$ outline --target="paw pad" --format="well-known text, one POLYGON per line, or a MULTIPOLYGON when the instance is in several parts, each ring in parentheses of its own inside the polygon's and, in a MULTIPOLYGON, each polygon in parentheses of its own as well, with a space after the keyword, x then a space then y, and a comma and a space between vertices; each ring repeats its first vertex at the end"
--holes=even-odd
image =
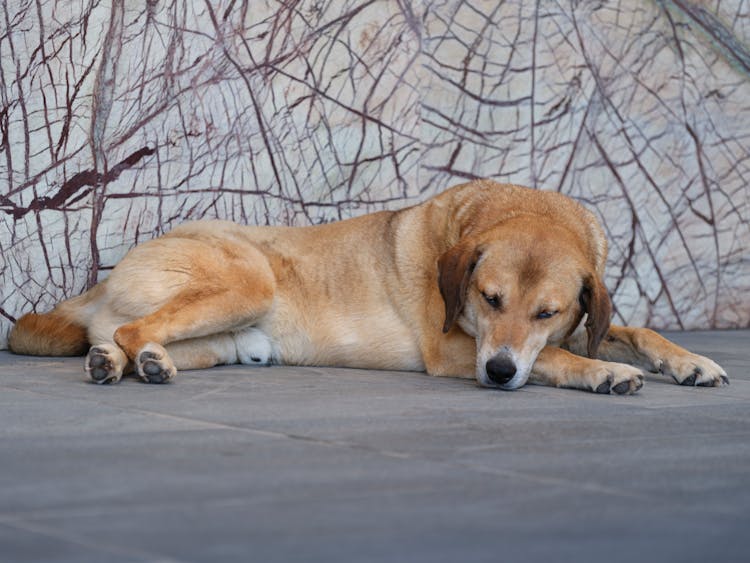
POLYGON ((679 381, 680 385, 689 386, 696 386, 696 381, 701 372, 700 368, 696 368, 689 376, 680 382, 679 381))
POLYGON ((630 389, 630 382, 628 381, 623 381, 613 387, 612 390, 617 394, 623 394, 627 393, 630 389))
POLYGON ((157 384, 167 383, 176 373, 175 369, 166 353, 162 353, 158 350, 148 349, 144 349, 138 355, 138 373, 142 380, 148 383, 157 384))
POLYGON ((100 384, 118 383, 121 374, 116 370, 111 357, 106 349, 99 347, 92 347, 89 351, 86 359, 85 370, 93 382, 100 384))

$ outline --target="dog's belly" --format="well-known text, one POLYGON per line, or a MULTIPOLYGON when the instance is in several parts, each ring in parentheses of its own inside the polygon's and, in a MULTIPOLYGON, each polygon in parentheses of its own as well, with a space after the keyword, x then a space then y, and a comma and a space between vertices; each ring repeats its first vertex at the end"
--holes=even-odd
POLYGON ((391 315, 381 313, 363 318, 348 317, 335 319, 328 318, 313 327, 306 327, 300 322, 283 323, 275 319, 266 319, 258 325, 236 332, 234 337, 237 348, 237 358, 240 363, 252 365, 276 364, 345 367, 368 369, 424 371, 425 367, 415 338, 407 328, 391 315))

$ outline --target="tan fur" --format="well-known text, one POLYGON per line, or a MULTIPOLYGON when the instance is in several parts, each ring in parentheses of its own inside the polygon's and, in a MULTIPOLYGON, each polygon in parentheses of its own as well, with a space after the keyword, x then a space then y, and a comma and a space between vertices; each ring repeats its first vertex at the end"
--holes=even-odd
POLYGON ((301 228, 240 226, 223 220, 186 223, 164 236, 134 248, 115 268, 108 279, 82 296, 59 304, 50 314, 23 317, 11 332, 10 349, 19 353, 81 353, 86 340, 91 346, 84 368, 99 383, 118 381, 124 372, 133 370, 146 381, 161 382, 171 379, 179 369, 197 369, 223 363, 277 363, 426 371, 430 374, 476 378, 481 385, 515 389, 528 381, 600 391, 633 392, 642 386, 642 369, 660 369, 680 382, 691 381, 689 366, 699 366, 703 374, 695 383, 719 384, 727 378, 715 364, 680 348, 649 331, 609 327, 611 305, 602 281, 607 251, 603 230, 592 214, 566 196, 483 180, 457 186, 422 204, 396 212, 381 212, 328 225, 301 228), (601 349, 602 360, 575 354, 595 355, 601 349), (618 362, 637 363, 639 369, 618 362))
POLYGON ((47 356, 75 356, 85 354, 89 348, 87 337, 86 328, 76 324, 61 314, 52 312, 44 315, 29 313, 22 316, 17 322, 9 337, 9 349, 18 354, 27 354, 47 356))

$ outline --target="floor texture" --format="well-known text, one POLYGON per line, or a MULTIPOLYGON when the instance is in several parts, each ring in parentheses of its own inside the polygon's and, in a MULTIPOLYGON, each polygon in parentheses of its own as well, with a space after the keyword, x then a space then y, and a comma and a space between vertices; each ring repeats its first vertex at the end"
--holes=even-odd
POLYGON ((410 562, 528 561, 533 562, 748 561, 750 540, 750 331, 668 334, 678 342, 721 363, 731 377, 731 386, 713 389, 680 387, 653 375, 635 397, 609 396, 532 386, 513 392, 479 389, 472 381, 432 378, 422 374, 333 369, 231 366, 181 374, 172 385, 146 385, 130 379, 111 387, 84 383, 81 359, 27 358, 0 352, 0 559, 4 562, 237 561, 410 562))

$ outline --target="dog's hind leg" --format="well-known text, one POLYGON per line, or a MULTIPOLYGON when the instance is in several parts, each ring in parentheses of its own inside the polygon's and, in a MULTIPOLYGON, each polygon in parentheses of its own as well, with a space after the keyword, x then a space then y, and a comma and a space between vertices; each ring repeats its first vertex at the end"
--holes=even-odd
MULTIPOLYGON (((242 363, 239 357, 234 334, 224 333, 170 343, 163 347, 167 352, 165 355, 155 343, 147 343, 141 351, 144 358, 152 363, 141 368, 146 374, 150 371, 155 383, 158 375, 167 380, 174 376, 176 370, 199 369, 207 368, 222 364, 242 363), (152 355, 146 358, 144 354, 147 350, 152 355)), ((124 373, 134 370, 134 364, 130 362, 122 349, 114 343, 103 343, 91 346, 85 364, 85 371, 93 382, 103 384, 119 382, 124 373)))
MULTIPOLYGON (((137 375, 146 382, 161 383, 168 381, 177 374, 177 366, 165 348, 168 344, 180 342, 183 349, 191 340, 212 337, 221 341, 221 335, 252 325, 270 308, 275 292, 275 276, 265 256, 253 246, 185 240, 176 237, 135 248, 113 272, 109 280, 110 300, 102 327, 93 326, 89 332, 101 332, 87 360, 87 371, 93 379, 110 377, 106 372, 96 369, 121 365, 123 357, 130 362, 137 375), (125 319, 122 323, 111 326, 113 319, 125 319), (128 313, 139 312, 142 316, 128 313), (113 341, 105 344, 108 337, 113 341)), ((230 362, 231 358, 218 346, 214 355, 180 353, 180 367, 188 369, 230 362), (205 360, 211 355, 213 364, 205 360)))
POLYGON ((232 333, 223 333, 203 337, 173 342, 164 346, 176 369, 180 370, 203 369, 223 364, 234 364, 239 362, 236 343, 232 333))
MULTIPOLYGON (((203 337, 213 336, 249 325, 263 314, 270 307, 273 296, 273 286, 267 281, 257 280, 244 290, 233 287, 200 286, 186 289, 153 313, 119 327, 114 334, 115 342, 134 363, 137 374, 146 382, 161 383, 168 381, 176 375, 176 366, 163 346, 173 342, 186 346, 185 341, 203 337)), ((209 362, 204 354, 190 355, 182 352, 182 367, 189 369, 225 363, 229 360, 224 353, 219 353, 209 362)))

